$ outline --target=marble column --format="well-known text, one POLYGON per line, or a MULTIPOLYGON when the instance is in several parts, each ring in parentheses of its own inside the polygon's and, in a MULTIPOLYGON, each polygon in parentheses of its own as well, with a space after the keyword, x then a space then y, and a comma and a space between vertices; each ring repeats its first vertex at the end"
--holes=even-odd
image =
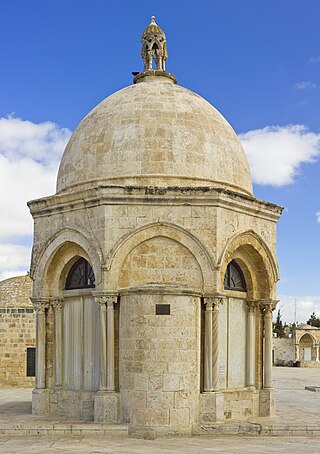
POLYGON ((36 389, 45 389, 46 385, 46 358, 45 354, 46 350, 46 311, 49 306, 49 299, 43 298, 32 298, 33 306, 36 312, 36 376, 35 385, 36 389))
POLYGON ((275 309, 276 303, 272 302, 269 302, 262 305, 264 314, 265 343, 264 344, 264 377, 263 388, 272 388, 272 334, 273 330, 272 321, 272 311, 275 309))
POLYGON ((63 330, 62 313, 64 301, 62 298, 51 298, 51 304, 54 310, 55 328, 55 387, 62 387, 62 379, 63 367, 62 363, 63 351, 63 330))
POLYGON ((247 355, 246 374, 246 386, 251 387, 255 386, 255 325, 254 321, 255 319, 255 315, 256 301, 247 301, 247 336, 246 351, 247 355))
POLYGON ((316 361, 319 361, 319 344, 316 344, 316 361))
POLYGON ((95 300, 99 305, 100 332, 99 339, 99 345, 100 349, 99 354, 100 363, 99 382, 99 391, 106 391, 107 387, 106 388, 107 379, 106 381, 107 373, 107 351, 106 328, 106 297, 96 297, 95 300))
POLYGON ((204 359, 204 392, 210 392, 217 391, 219 388, 219 306, 224 300, 220 297, 204 297, 205 309, 205 343, 204 348, 205 352, 204 359))
POLYGON ((113 295, 111 296, 108 295, 102 296, 95 297, 95 301, 99 303, 100 309, 100 370, 99 391, 115 391, 115 373, 114 350, 115 341, 114 336, 115 336, 114 321, 114 305, 117 301, 117 295, 113 295))
POLYGON ((204 331, 205 329, 204 350, 204 392, 213 392, 212 367, 212 326, 213 298, 204 298, 205 306, 205 324, 204 331))
POLYGON ((115 348, 114 304, 117 303, 117 295, 96 295, 95 300, 100 305, 100 372, 99 391, 94 398, 94 422, 106 422, 119 423, 120 407, 119 393, 115 391, 115 362, 114 358, 115 348))
POLYGON ((114 306, 117 302, 117 296, 106 296, 107 312, 107 368, 106 385, 107 391, 115 391, 115 363, 114 359, 115 341, 114 313, 114 306))

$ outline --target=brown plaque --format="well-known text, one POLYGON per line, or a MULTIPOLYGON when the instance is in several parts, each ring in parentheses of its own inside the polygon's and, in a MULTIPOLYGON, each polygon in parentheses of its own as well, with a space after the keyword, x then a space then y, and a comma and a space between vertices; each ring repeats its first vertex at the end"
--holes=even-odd
POLYGON ((170 304, 156 304, 156 315, 170 315, 170 304))

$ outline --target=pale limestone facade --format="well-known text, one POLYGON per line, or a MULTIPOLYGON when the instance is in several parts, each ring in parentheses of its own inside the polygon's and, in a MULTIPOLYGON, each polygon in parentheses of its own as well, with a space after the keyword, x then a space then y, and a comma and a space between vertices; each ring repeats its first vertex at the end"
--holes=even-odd
POLYGON ((293 365, 295 358, 295 350, 294 341, 293 337, 277 338, 273 337, 273 361, 274 365, 278 366, 282 366, 293 365))
POLYGON ((32 279, 28 276, 19 276, 0 281, 0 386, 34 387, 35 377, 27 376, 27 348, 35 348, 35 338, 36 324, 35 315, 30 298, 32 294, 32 279))
MULTIPOLYGON (((206 101, 194 93, 176 85, 174 76, 162 70, 153 70, 149 68, 135 76, 134 85, 121 90, 100 103, 77 127, 66 148, 59 170, 56 195, 30 202, 29 207, 34 219, 34 242, 31 271, 34 281, 33 300, 37 313, 37 376, 33 399, 33 412, 37 414, 57 414, 99 421, 129 423, 130 433, 139 436, 191 433, 194 427, 226 420, 245 419, 252 415, 270 415, 275 408, 272 384, 272 311, 275 307, 275 286, 279 277, 276 258, 276 223, 281 213, 281 207, 254 198, 248 162, 237 136, 225 119, 206 101), (66 281, 79 257, 83 257, 92 267, 95 277, 95 288, 66 290, 66 281), (227 266, 233 259, 241 269, 246 283, 246 291, 225 290, 224 282, 227 266)), ((166 39, 153 21, 152 29, 166 39)), ((150 60, 158 58, 156 50, 150 60)))
POLYGON ((308 325, 307 323, 302 323, 297 326, 293 333, 292 337, 280 339, 275 338, 273 339, 274 361, 275 364, 286 365, 291 364, 294 362, 299 362, 301 367, 320 367, 320 357, 319 353, 320 349, 320 328, 308 325))

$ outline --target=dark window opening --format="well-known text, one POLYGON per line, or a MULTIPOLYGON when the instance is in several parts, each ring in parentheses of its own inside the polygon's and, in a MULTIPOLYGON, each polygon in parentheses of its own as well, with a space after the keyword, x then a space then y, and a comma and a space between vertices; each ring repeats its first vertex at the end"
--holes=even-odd
POLYGON ((66 282, 66 289, 69 290, 74 289, 91 288, 95 288, 95 277, 92 268, 88 262, 83 258, 79 258, 71 268, 68 274, 66 282))
POLYGON ((243 273, 239 265, 233 260, 228 264, 224 280, 224 288, 230 290, 242 291, 246 291, 246 284, 243 273))
POLYGON ((35 362, 36 352, 36 348, 27 348, 27 353, 26 372, 26 376, 30 377, 34 377, 36 375, 35 372, 35 362))

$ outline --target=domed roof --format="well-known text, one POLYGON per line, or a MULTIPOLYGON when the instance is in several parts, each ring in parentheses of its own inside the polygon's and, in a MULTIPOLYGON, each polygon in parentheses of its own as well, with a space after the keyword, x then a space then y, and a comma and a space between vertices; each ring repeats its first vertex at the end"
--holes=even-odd
POLYGON ((317 329, 319 328, 310 325, 306 323, 302 323, 298 325, 297 328, 299 329, 310 330, 317 329))
POLYGON ((7 280, 0 281, 0 308, 10 307, 21 308, 27 307, 32 308, 32 304, 30 298, 32 295, 32 289, 33 283, 29 275, 24 276, 18 276, 6 279, 7 280))
POLYGON ((142 35, 142 39, 146 38, 147 37, 150 35, 162 35, 165 39, 165 35, 163 30, 156 24, 155 20, 155 16, 152 16, 151 19, 151 23, 147 26, 142 35))
POLYGON ((118 91, 104 100, 89 113, 80 123, 67 144, 58 172, 57 189, 58 193, 88 188, 99 185, 116 185, 200 187, 211 186, 228 188, 244 194, 252 195, 252 179, 247 159, 237 135, 221 114, 210 104, 200 96, 189 90, 175 84, 175 77, 165 71, 165 62, 167 55, 165 38, 160 41, 151 36, 151 41, 145 39, 145 33, 151 27, 157 27, 165 35, 153 20, 142 36, 142 55, 145 71, 134 78, 135 84, 118 91), (157 70, 151 69, 154 62, 157 70))

